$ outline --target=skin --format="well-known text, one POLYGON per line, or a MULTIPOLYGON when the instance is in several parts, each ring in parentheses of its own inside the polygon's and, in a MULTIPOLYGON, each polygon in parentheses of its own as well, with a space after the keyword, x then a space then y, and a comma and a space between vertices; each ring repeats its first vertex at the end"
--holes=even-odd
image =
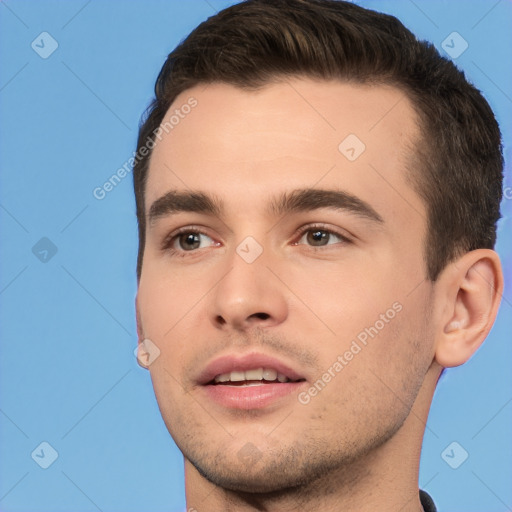
POLYGON ((426 231, 425 206, 406 178, 416 144, 421 144, 416 115, 405 94, 391 87, 354 85, 297 78, 268 85, 257 91, 243 91, 226 84, 201 85, 179 95, 171 110, 193 97, 199 102, 192 112, 157 143, 151 158, 146 194, 146 210, 168 191, 205 192, 224 202, 224 210, 219 216, 187 211, 164 216, 149 224, 136 306, 140 341, 148 337, 160 350, 160 355, 149 367, 158 403, 167 428, 184 455, 187 507, 202 512, 214 511, 291 510, 416 512, 422 510, 418 496, 418 473, 421 443, 433 393, 442 368, 462 364, 474 353, 487 334, 495 318, 502 289, 502 278, 498 256, 488 249, 469 252, 447 266, 435 284, 427 280, 422 246, 426 231), (374 324, 397 302, 402 308, 325 387, 304 406, 295 392, 260 410, 230 410, 210 400, 197 382, 198 372, 219 355, 261 352, 278 358, 306 378, 300 390, 307 391, 351 345, 358 334, 374 324), (370 204, 384 222, 374 222, 350 212, 329 208, 275 215, 267 209, 272 196, 304 188, 343 190, 370 204), (200 248, 186 252, 174 238, 173 250, 161 250, 164 238, 187 226, 202 232, 200 248), (337 148, 346 135, 355 133, 367 148, 355 161, 349 161, 337 148), (248 235, 261 245, 263 253, 250 265, 235 250, 248 235), (325 246, 312 246, 306 230, 313 225, 334 233, 325 246))

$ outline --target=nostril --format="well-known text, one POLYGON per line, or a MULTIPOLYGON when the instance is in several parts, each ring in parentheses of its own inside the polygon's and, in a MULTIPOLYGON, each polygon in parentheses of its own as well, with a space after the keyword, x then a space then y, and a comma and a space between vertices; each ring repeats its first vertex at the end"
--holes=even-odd
POLYGON ((221 315, 217 315, 216 320, 218 324, 222 325, 226 324, 226 321, 221 315))
POLYGON ((251 316, 251 317, 255 317, 262 320, 266 320, 266 319, 270 318, 270 315, 266 313, 256 313, 252 315, 251 316))

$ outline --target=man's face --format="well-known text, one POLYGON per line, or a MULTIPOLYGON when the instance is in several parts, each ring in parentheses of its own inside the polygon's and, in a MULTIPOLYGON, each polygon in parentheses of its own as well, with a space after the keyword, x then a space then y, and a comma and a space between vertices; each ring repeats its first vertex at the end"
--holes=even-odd
POLYGON ((138 298, 139 323, 142 334, 158 347, 161 355, 149 366, 156 395, 166 426, 189 462, 204 476, 223 487, 240 490, 267 491, 304 483, 366 454, 394 435, 409 415, 433 358, 433 335, 426 318, 431 304, 431 286, 426 282, 423 249, 426 225, 425 206, 406 180, 406 164, 419 138, 415 115, 407 98, 396 89, 297 79, 287 83, 271 84, 254 93, 223 84, 196 87, 181 94, 164 120, 193 97, 198 103, 156 144, 151 160, 146 191, 146 213, 150 214, 138 298))

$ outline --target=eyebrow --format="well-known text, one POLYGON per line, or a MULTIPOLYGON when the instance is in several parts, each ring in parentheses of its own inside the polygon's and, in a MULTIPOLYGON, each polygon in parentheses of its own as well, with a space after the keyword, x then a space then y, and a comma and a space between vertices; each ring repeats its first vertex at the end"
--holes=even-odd
MULTIPOLYGON (((324 208, 344 211, 378 223, 384 223, 383 218, 368 203, 357 197, 344 191, 338 190, 312 189, 298 189, 290 192, 286 192, 272 199, 269 203, 267 211, 276 216, 280 216, 290 213, 311 211, 324 208)), ((148 219, 150 224, 162 217, 181 212, 195 212, 220 217, 224 210, 222 201, 203 192, 193 192, 170 191, 153 202, 149 210, 148 219)))
POLYGON ((383 219, 370 204, 351 194, 341 190, 307 189, 300 189, 284 193, 278 198, 271 201, 269 211, 275 215, 278 216, 293 212, 302 212, 325 208, 345 211, 375 222, 384 223, 383 219))
POLYGON ((221 201, 202 192, 186 192, 170 191, 153 202, 148 213, 148 220, 150 224, 162 217, 181 212, 193 212, 202 213, 213 216, 220 216, 223 210, 221 201))

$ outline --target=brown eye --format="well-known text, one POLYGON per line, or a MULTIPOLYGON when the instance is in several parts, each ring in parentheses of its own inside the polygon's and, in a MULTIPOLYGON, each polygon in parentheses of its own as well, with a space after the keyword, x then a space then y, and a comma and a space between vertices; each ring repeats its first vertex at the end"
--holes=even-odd
POLYGON ((327 245, 330 239, 331 234, 327 231, 323 230, 309 230, 306 236, 307 242, 311 245, 316 246, 320 246, 327 245))
POLYGON ((350 240, 346 237, 331 230, 318 227, 311 227, 302 231, 301 239, 296 244, 305 245, 312 247, 322 247, 342 243, 350 243, 350 240))
POLYGON ((191 226, 188 230, 186 229, 170 234, 162 241, 162 249, 164 252, 168 252, 172 255, 178 255, 183 256, 187 253, 193 253, 209 247, 219 247, 221 244, 217 242, 209 236, 202 232, 194 229, 191 226))
POLYGON ((189 232, 188 233, 184 233, 178 236, 177 242, 178 242, 180 249, 187 251, 193 250, 199 248, 201 244, 201 233, 189 232))

